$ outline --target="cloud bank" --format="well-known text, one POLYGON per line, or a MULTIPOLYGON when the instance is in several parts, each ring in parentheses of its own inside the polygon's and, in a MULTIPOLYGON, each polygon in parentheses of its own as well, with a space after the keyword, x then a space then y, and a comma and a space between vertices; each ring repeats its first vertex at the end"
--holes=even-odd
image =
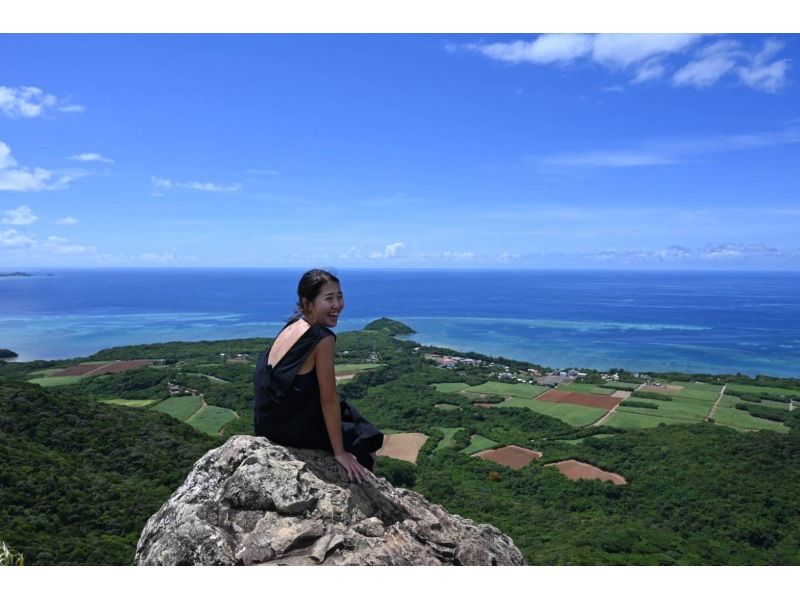
POLYGON ((531 40, 518 40, 507 42, 463 44, 447 44, 446 49, 452 52, 464 49, 504 63, 564 67, 573 65, 582 61, 613 71, 632 72, 631 85, 667 79, 675 87, 683 86, 704 89, 716 84, 727 76, 732 76, 741 84, 761 92, 775 93, 785 85, 790 64, 789 59, 776 59, 776 54, 785 47, 782 41, 772 38, 765 40, 759 50, 747 50, 740 40, 723 39, 699 46, 706 36, 690 34, 543 34, 531 40))

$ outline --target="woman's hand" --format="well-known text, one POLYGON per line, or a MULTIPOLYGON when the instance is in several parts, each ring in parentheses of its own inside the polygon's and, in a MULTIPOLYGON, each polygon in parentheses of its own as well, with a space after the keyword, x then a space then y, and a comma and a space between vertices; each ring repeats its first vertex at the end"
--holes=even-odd
POLYGON ((350 453, 345 451, 334 455, 336 460, 346 471, 349 480, 359 482, 367 477, 367 469, 362 466, 357 460, 355 456, 350 453))

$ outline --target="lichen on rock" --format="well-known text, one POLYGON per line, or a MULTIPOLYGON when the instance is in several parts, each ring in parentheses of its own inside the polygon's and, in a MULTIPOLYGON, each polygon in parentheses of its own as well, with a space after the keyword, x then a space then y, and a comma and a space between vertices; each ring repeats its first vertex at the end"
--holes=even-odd
POLYGON ((220 447, 208 452, 196 464, 182 485, 147 523, 138 543, 135 559, 136 565, 250 565, 254 564, 351 565, 525 565, 525 559, 510 538, 491 525, 481 524, 448 512, 413 491, 393 487, 387 480, 371 475, 360 483, 349 482, 344 471, 327 452, 283 447, 258 436, 234 436, 220 447))

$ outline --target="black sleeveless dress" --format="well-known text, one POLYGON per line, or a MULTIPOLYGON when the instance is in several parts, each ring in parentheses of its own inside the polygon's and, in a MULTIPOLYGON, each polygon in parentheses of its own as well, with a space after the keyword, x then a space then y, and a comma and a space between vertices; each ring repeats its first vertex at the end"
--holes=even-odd
MULTIPOLYGON (((297 371, 309 356, 319 341, 328 336, 336 336, 331 330, 319 325, 312 325, 274 366, 267 364, 268 350, 258 354, 254 379, 254 411, 255 435, 264 436, 279 444, 292 447, 318 449, 333 452, 327 432, 320 402, 320 392, 315 370, 299 376, 297 371)), ((370 470, 374 469, 374 461, 370 454, 380 449, 383 443, 383 434, 351 405, 345 401, 340 402, 343 442, 345 450, 353 454, 362 465, 370 470)), ((284 328, 296 320, 292 320, 284 328)))

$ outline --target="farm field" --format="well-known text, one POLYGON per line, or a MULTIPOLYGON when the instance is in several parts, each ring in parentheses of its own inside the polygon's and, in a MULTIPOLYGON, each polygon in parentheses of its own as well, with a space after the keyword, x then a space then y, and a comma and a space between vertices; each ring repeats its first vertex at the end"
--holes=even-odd
POLYGON ((81 380, 82 376, 51 376, 49 377, 36 378, 28 380, 28 382, 44 387, 52 387, 73 384, 81 380))
POLYGON ((610 395, 616 390, 612 388, 608 388, 596 385, 580 383, 572 383, 559 388, 567 392, 578 392, 595 394, 610 395))
POLYGON ((592 438, 590 439, 599 438, 608 438, 616 435, 612 433, 603 433, 601 434, 595 434, 595 435, 583 438, 563 440, 558 440, 557 442, 576 445, 581 444, 586 440, 592 438))
POLYGON ((732 383, 727 385, 726 394, 730 393, 735 395, 739 392, 753 394, 770 394, 778 397, 795 396, 800 396, 800 389, 794 389, 796 390, 774 387, 765 387, 732 383))
MULTIPOLYGON (((722 385, 716 385, 700 383, 686 382, 679 383, 683 388, 675 394, 669 396, 677 396, 687 398, 693 398, 706 401, 715 402, 719 396, 719 394, 723 387, 722 385)), ((669 384, 677 384, 674 381, 669 384)))
POLYGON ((472 456, 490 461, 514 469, 520 469, 526 466, 532 461, 542 457, 543 453, 514 445, 510 445, 497 449, 490 449, 478 452, 472 456))
POLYGON ((152 408, 152 410, 165 413, 181 421, 186 421, 199 409, 203 406, 203 401, 200 397, 194 396, 179 396, 172 397, 162 401, 152 408))
POLYGON ((608 410, 615 408, 621 402, 621 398, 608 395, 602 395, 586 393, 576 393, 557 390, 553 389, 548 391, 537 398, 537 401, 544 401, 556 403, 565 403, 608 410))
POLYGON ((607 427, 627 429, 642 429, 653 428, 663 423, 668 425, 679 424, 694 425, 696 421, 681 419, 653 416, 642 412, 650 411, 642 408, 641 413, 619 411, 619 407, 602 426, 607 427))
POLYGON ((339 364, 335 366, 335 372, 339 374, 351 372, 359 372, 383 367, 387 364, 377 363, 357 363, 353 364, 339 364))
POLYGON ((460 382, 455 383, 439 383, 433 385, 437 391, 444 393, 456 393, 464 389, 469 388, 468 384, 460 382))
POLYGON ((459 427, 453 428, 437 426, 439 430, 443 431, 444 437, 437 446, 436 450, 447 448, 453 446, 454 442, 453 442, 455 434, 460 430, 464 428, 459 427))
POLYGON ((159 400, 152 400, 144 399, 140 400, 132 399, 108 399, 100 401, 101 402, 107 404, 137 408, 149 407, 160 402, 159 400))
POLYGON ((473 434, 471 437, 471 441, 470 445, 461 450, 462 453, 470 455, 480 451, 495 447, 498 443, 493 440, 477 434, 473 434))
POLYGON ((384 443, 381 449, 377 453, 378 456, 385 456, 414 463, 416 463, 419 451, 428 439, 427 435, 419 433, 396 433, 384 435, 384 443))
POLYGON ((594 479, 605 481, 610 481, 616 485, 625 485, 627 482, 624 477, 618 474, 606 471, 589 464, 570 459, 565 461, 545 465, 545 467, 555 467, 565 476, 571 480, 594 479))
POLYGON ((548 387, 525 384, 513 384, 492 381, 476 386, 472 386, 459 392, 467 396, 480 398, 483 395, 493 395, 505 397, 522 398, 530 399, 548 390, 548 387))
POLYGON ((238 418, 237 414, 232 410, 215 406, 205 405, 195 412, 186 422, 198 430, 212 436, 217 436, 225 425, 238 418))
POLYGON ((619 412, 627 412, 659 417, 663 417, 688 420, 698 422, 703 420, 708 414, 713 404, 708 402, 695 399, 685 398, 674 394, 671 401, 661 401, 637 397, 633 397, 621 403, 616 410, 619 412), (657 409, 650 409, 630 406, 625 403, 634 402, 639 403, 644 403, 652 405, 657 409))
POLYGON ((497 407, 526 408, 538 413, 557 418, 572 426, 581 427, 588 425, 596 421, 608 412, 607 410, 566 403, 555 403, 538 400, 511 398, 497 405, 497 407))
POLYGON ((601 385, 601 388, 608 388, 616 390, 634 390, 640 386, 640 383, 618 382, 608 382, 601 385))
POLYGON ((761 418, 754 417, 744 410, 726 407, 717 409, 714 418, 715 423, 743 430, 771 430, 776 432, 785 433, 789 433, 789 428, 781 423, 761 418))

